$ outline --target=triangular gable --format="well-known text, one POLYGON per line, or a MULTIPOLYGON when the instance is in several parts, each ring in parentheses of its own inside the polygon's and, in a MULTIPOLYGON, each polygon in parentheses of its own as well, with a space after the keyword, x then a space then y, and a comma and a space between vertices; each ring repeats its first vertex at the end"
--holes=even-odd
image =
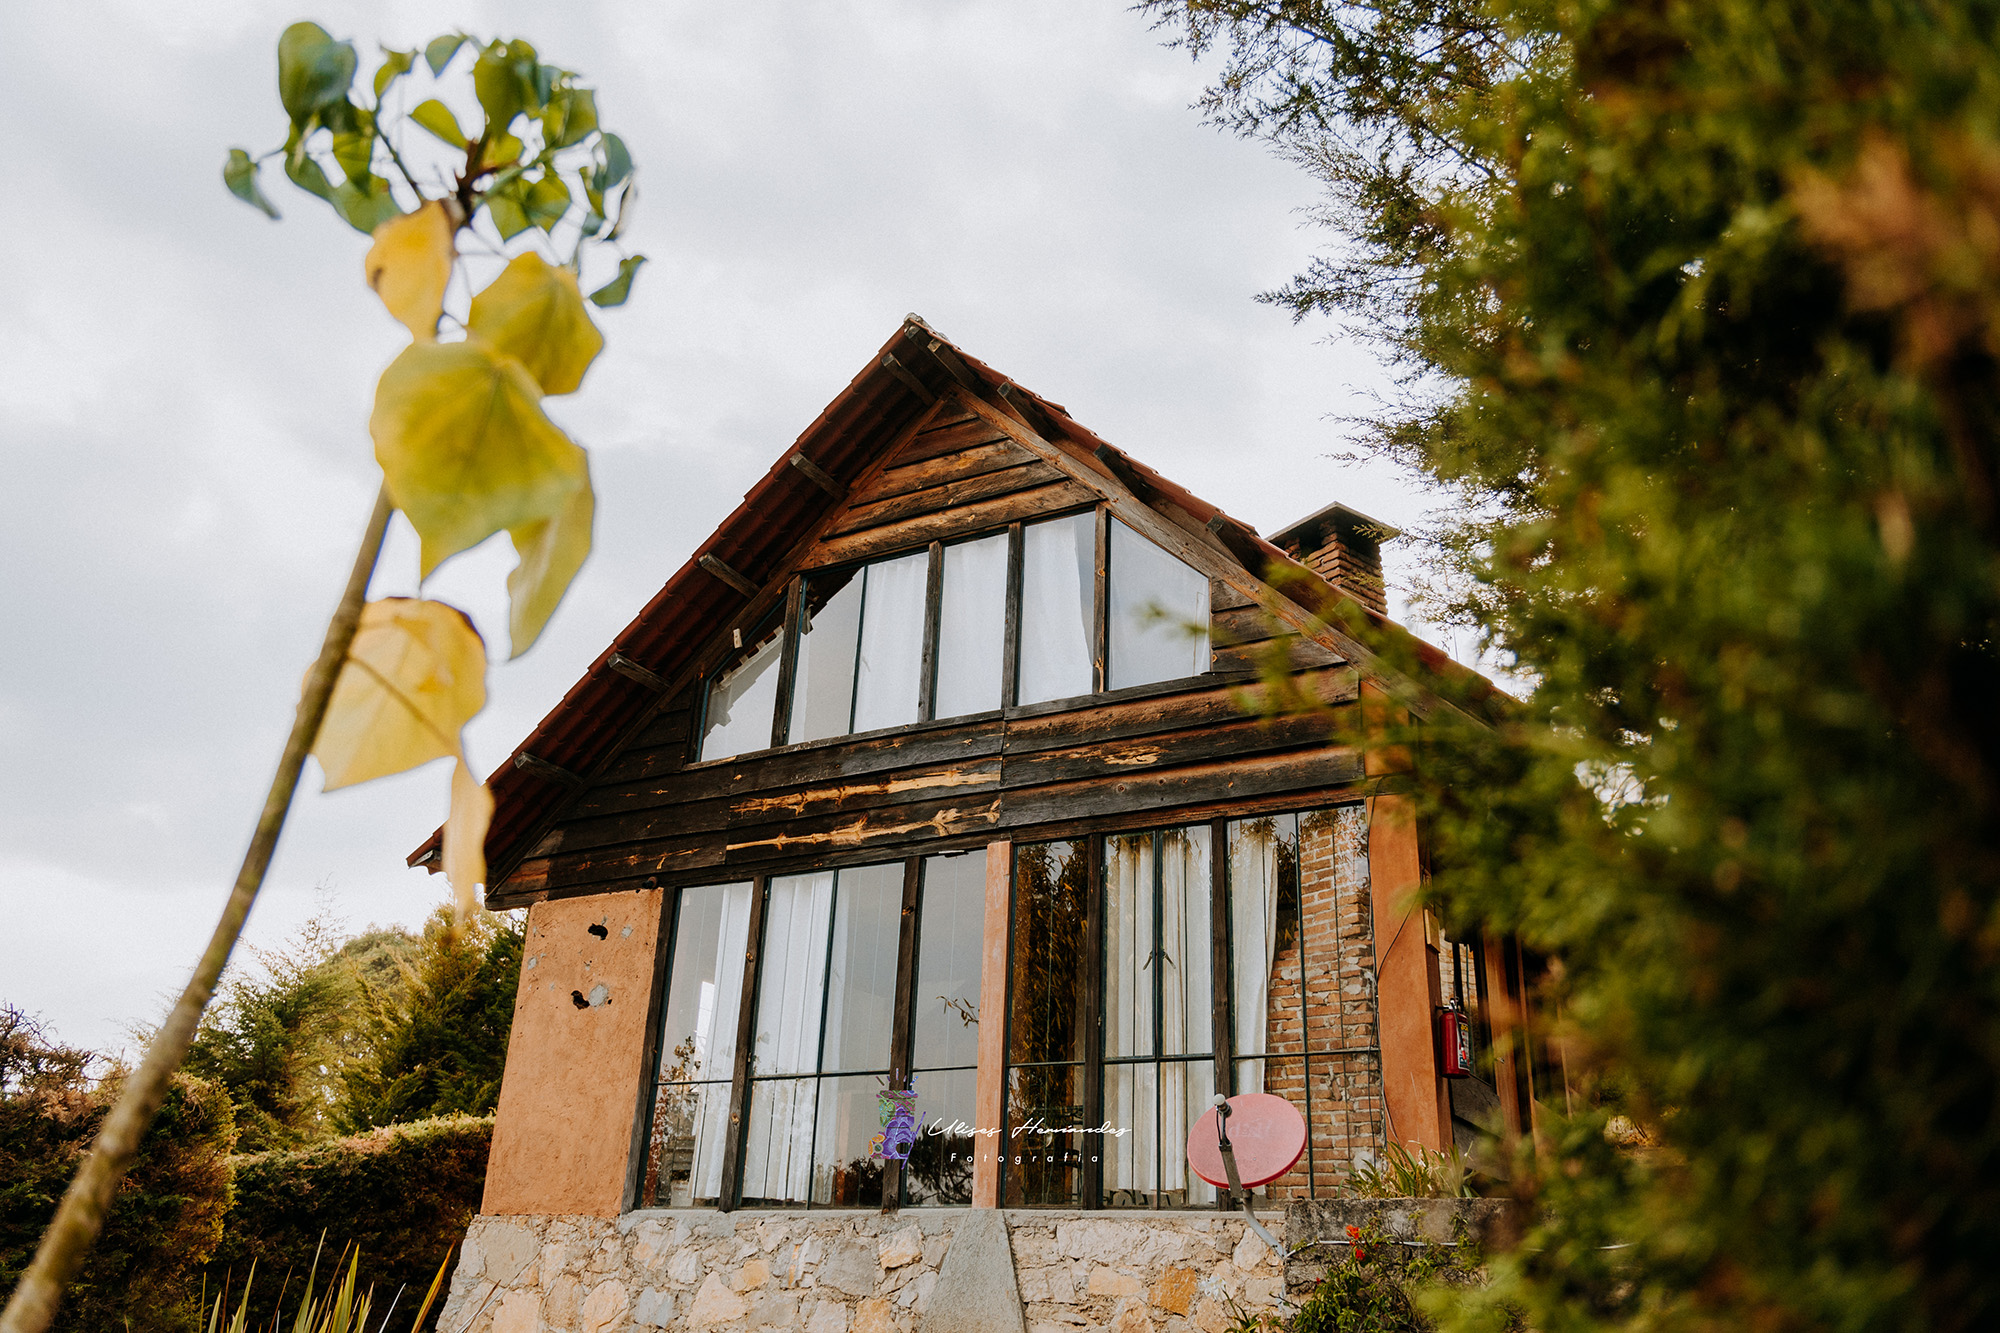
MULTIPOLYGON (((910 545, 910 515, 935 511, 942 496, 954 506, 936 519, 938 537, 1077 505, 1104 502, 1117 518, 1227 588, 1246 609, 1255 606, 1368 674, 1389 680, 1421 707, 1427 692, 1385 670, 1365 647, 1322 619, 1343 600, 1383 626, 1390 625, 1238 522, 1101 440, 1073 420, 1064 408, 1023 390, 911 316, 553 709, 488 781, 496 803, 486 851, 494 885, 501 883, 573 798, 641 731, 660 706, 716 666, 718 628, 759 618, 777 606, 793 573, 910 545), (1273 567, 1287 571, 1278 592, 1263 577, 1273 567)), ((1417 644, 1420 661, 1439 673, 1467 674, 1436 649, 1417 644)), ((411 855, 410 864, 437 867, 437 834, 411 855)))

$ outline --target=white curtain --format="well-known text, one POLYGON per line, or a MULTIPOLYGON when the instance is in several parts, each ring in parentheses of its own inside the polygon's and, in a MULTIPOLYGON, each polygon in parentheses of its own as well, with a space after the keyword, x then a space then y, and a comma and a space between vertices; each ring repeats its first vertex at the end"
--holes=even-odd
POLYGON ((1019 702, 1025 704, 1082 695, 1091 692, 1095 582, 1095 517, 1090 513, 1025 526, 1024 559, 1020 629, 1019 702))
MULTIPOLYGON (((1230 888, 1233 948, 1234 1054, 1240 1058, 1266 1054, 1271 975, 1275 965, 1278 932, 1277 901, 1284 836, 1294 817, 1279 816, 1237 822, 1230 826, 1230 888)), ((1238 1092, 1261 1091, 1261 1063, 1247 1068, 1243 1075, 1257 1087, 1239 1084, 1238 1092)))
POLYGON ((696 1070, 708 1082, 695 1090, 694 1121, 695 1146, 692 1188, 694 1197, 712 1198, 720 1193, 722 1144, 734 1059, 753 884, 743 883, 686 892, 720 893, 721 899, 712 954, 703 961, 714 969, 714 982, 702 981, 694 1031, 696 1070))
POLYGON ((1004 534, 946 547, 943 554, 943 581, 937 656, 935 717, 948 718, 1000 708, 1002 693, 1008 541, 1004 534))
POLYGON ((750 1116, 746 1140, 742 1195, 747 1199, 784 1202, 805 1202, 810 1188, 815 1104, 818 1079, 763 1080, 752 1084, 750 1116))
POLYGON ((851 731, 860 732, 915 722, 918 718, 928 579, 928 552, 921 552, 867 566, 865 592, 851 731))
POLYGON ((828 871, 773 879, 769 882, 752 1072, 759 1076, 817 1073, 822 1008, 828 994, 825 982, 826 950, 835 874, 828 871))

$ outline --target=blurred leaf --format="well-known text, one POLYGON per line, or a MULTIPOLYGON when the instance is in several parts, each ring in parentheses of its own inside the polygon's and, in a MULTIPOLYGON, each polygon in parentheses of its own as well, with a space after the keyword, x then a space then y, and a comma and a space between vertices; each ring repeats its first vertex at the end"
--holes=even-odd
POLYGON ((352 42, 335 42, 323 28, 312 22, 297 22, 284 29, 278 44, 280 101, 294 125, 299 125, 336 102, 344 100, 359 63, 352 42))
POLYGON ((376 136, 375 118, 368 111, 341 103, 352 114, 341 117, 341 125, 328 125, 333 131, 332 150, 335 161, 348 179, 357 183, 371 174, 376 136))
POLYGON ((422 541, 421 576, 428 577, 441 561, 503 529, 512 529, 555 516, 588 478, 583 452, 551 422, 538 404, 542 393, 522 365, 476 336, 454 343, 416 343, 403 351, 380 378, 369 426, 391 496, 416 529, 422 541))
POLYGON ((365 259, 365 279, 391 313, 419 341, 434 341, 455 254, 453 223, 444 201, 430 201, 413 213, 386 221, 374 233, 374 242, 365 259))
POLYGON ((559 89, 552 94, 542 119, 545 142, 553 147, 562 148, 578 143, 599 127, 593 91, 589 89, 559 89))
POLYGON ((542 177, 528 186, 524 201, 525 210, 531 222, 545 231, 551 231, 567 214, 572 199, 567 185, 550 169, 542 177))
POLYGON ((490 790, 476 779, 461 755, 453 770, 449 814, 442 830, 441 866, 455 894, 459 920, 470 920, 478 905, 475 895, 486 879, 484 845, 494 809, 494 798, 490 790))
POLYGON ((470 139, 463 131, 451 110, 440 100, 433 98, 422 102, 409 113, 410 120, 462 153, 470 139))
POLYGON ((617 239, 623 232, 630 218, 637 199, 636 179, 627 184, 620 196, 616 218, 611 229, 603 239, 609 241, 617 239))
POLYGON ((333 187, 330 199, 339 215, 357 230, 371 236, 384 223, 403 214, 395 200, 387 179, 370 176, 349 181, 333 187))
POLYGON ((503 240, 507 240, 532 227, 519 197, 521 183, 517 180, 499 190, 493 191, 485 196, 486 207, 503 240))
POLYGON ((599 192, 608 191, 624 180, 632 171, 632 162, 629 152, 619 136, 607 132, 600 137, 604 156, 604 164, 595 172, 592 184, 599 192))
POLYGON ((439 76, 468 38, 461 33, 436 37, 425 48, 424 57, 429 68, 434 76, 439 76))
POLYGON ((647 260, 645 255, 639 254, 621 259, 617 276, 610 282, 590 294, 589 300, 600 307, 614 307, 622 304, 628 299, 633 280, 638 270, 647 260))
POLYGON ((326 200, 332 201, 334 188, 317 161, 302 151, 287 154, 285 167, 288 178, 301 188, 326 200))
POLYGON ((501 355, 517 359, 546 394, 559 395, 574 392, 605 341, 588 314, 572 271, 549 263, 532 250, 513 259, 498 277, 471 300, 468 328, 501 355))
POLYGON ((486 145, 481 155, 480 171, 496 171, 515 164, 522 154, 524 147, 522 140, 511 134, 501 134, 486 145))
POLYGON ((374 91, 378 106, 380 100, 390 83, 409 72, 418 56, 417 51, 400 52, 383 46, 384 62, 374 76, 374 91))
POLYGON ((460 730, 484 706, 486 658, 482 639, 464 614, 443 602, 390 597, 367 603, 311 753, 319 759, 329 791, 406 770, 440 757, 461 755, 460 730))
POLYGON ((263 193, 258 183, 259 165, 241 148, 232 148, 225 163, 223 177, 230 192, 240 199, 258 208, 273 220, 281 215, 263 193))
POLYGON ((509 530, 520 560, 506 582, 510 601, 510 658, 520 656, 534 644, 590 551, 594 513, 594 492, 587 479, 555 517, 509 530))
POLYGON ((490 139, 508 132, 514 119, 524 108, 524 97, 522 83, 514 62, 506 56, 505 48, 496 43, 481 51, 474 68, 474 86, 477 97, 487 116, 484 137, 490 139))

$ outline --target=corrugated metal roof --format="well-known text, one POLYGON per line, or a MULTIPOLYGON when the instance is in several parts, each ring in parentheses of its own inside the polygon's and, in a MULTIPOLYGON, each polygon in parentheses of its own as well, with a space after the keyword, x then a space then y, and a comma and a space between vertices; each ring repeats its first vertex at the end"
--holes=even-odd
MULTIPOLYGON (((1109 444, 1072 419, 1066 409, 1024 389, 954 345, 913 314, 773 466, 487 781, 496 803, 485 850, 497 882, 529 851, 528 845, 575 790, 546 765, 586 779, 652 714, 662 695, 610 666, 614 653, 670 681, 687 670, 715 632, 740 612, 750 598, 699 564, 704 556, 714 556, 761 588, 780 567, 804 532, 840 502, 789 460, 799 453, 843 485, 851 485, 931 402, 905 379, 913 376, 933 396, 949 390, 953 382, 1013 408, 1041 433, 1083 447, 1099 465, 1150 505, 1171 504, 1210 529, 1247 569, 1261 576, 1272 565, 1288 567, 1296 574, 1281 591, 1317 615, 1343 595, 1251 529, 1109 444)), ((1417 651, 1427 667, 1454 674, 1463 670, 1437 649, 1421 643, 1417 651)), ((436 871, 439 834, 435 833, 407 859, 436 871)), ((1368 618, 1386 627, 1392 623, 1369 610, 1368 618)))

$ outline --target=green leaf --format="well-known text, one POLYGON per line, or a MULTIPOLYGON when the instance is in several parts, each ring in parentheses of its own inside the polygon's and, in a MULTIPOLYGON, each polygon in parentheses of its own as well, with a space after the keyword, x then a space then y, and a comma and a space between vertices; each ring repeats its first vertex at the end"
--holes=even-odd
POLYGON ((538 252, 530 251, 514 258, 497 278, 472 299, 466 326, 499 354, 519 361, 547 395, 572 393, 603 346, 603 338, 588 315, 574 275, 568 268, 549 264, 538 252))
POLYGON ((287 154, 285 168, 288 177, 294 184, 323 199, 333 201, 334 188, 317 160, 304 152, 302 143, 298 150, 287 154))
POLYGON ((619 136, 607 132, 600 137, 604 156, 604 164, 595 172, 592 184, 600 193, 612 189, 630 175, 633 164, 628 150, 619 136))
POLYGON ((278 44, 280 101, 294 125, 300 125, 315 114, 345 99, 359 63, 352 42, 335 42, 323 28, 311 22, 297 22, 284 29, 278 44))
POLYGON ((567 214, 572 199, 567 185, 551 170, 545 172, 542 178, 529 185, 524 202, 527 214, 531 221, 545 231, 551 231, 567 214))
POLYGON ((371 112, 349 106, 352 114, 341 118, 343 125, 333 128, 332 152, 334 159, 346 177, 357 182, 371 174, 376 134, 375 120, 371 112))
POLYGON ((555 517, 588 480, 584 454, 542 411, 540 389, 519 362, 498 352, 481 337, 453 343, 412 343, 380 377, 369 428, 391 497, 415 527, 422 542, 421 575, 427 578, 440 562, 504 529, 510 530, 555 517))
POLYGON ((459 151, 464 151, 469 139, 459 125, 452 111, 440 100, 433 98, 422 102, 409 113, 409 119, 436 137, 459 151))
POLYGON ((545 142, 553 148, 564 148, 576 144, 598 128, 598 122, 593 90, 587 89, 566 89, 558 89, 551 97, 542 117, 545 142))
POLYGON ((223 172, 224 183, 233 195, 259 209, 272 219, 278 219, 280 214, 260 189, 258 182, 259 165, 241 148, 231 148, 223 172))
POLYGON ((480 159, 480 171, 497 171, 517 163, 524 150, 523 141, 511 134, 503 134, 496 137, 484 147, 480 159))
POLYGON ((382 46, 385 61, 376 72, 374 79, 374 91, 378 106, 387 87, 396 79, 409 72, 418 56, 417 51, 400 52, 382 46))
POLYGON ((591 549, 595 497, 586 472, 585 483, 554 517, 509 530, 520 560, 507 579, 510 607, 510 659, 525 653, 538 638, 591 549))
POLYGON ((491 192, 484 197, 487 210, 503 240, 509 240, 532 226, 520 199, 517 180, 500 190, 491 192))
POLYGON ((621 259, 617 276, 610 282, 590 294, 589 300, 602 308, 620 306, 628 299, 634 277, 639 269, 647 260, 646 255, 640 254, 621 259))
POLYGON ((355 229, 370 236, 384 223, 403 215, 403 211, 394 198, 388 181, 383 177, 368 176, 353 179, 333 187, 329 198, 337 213, 355 229))
POLYGON ((487 116, 484 138, 492 139, 507 132, 524 107, 523 87, 515 63, 506 56, 505 48, 496 43, 481 51, 473 71, 476 95, 487 116))
POLYGON ((462 34, 452 34, 434 38, 425 48, 424 57, 433 76, 439 76, 468 38, 462 34))

